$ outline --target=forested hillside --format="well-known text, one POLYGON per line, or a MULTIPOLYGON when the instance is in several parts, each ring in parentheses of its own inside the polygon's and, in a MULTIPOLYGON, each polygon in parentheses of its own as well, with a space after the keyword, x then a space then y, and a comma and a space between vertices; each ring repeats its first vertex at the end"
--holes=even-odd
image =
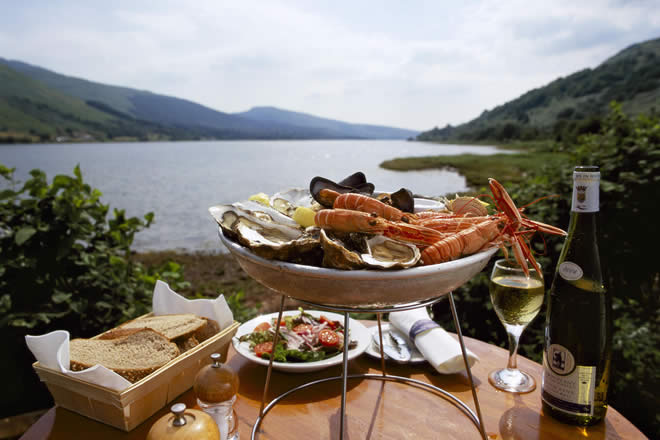
POLYGON ((543 87, 532 90, 513 100, 483 113, 472 121, 455 127, 448 125, 442 129, 437 127, 418 135, 417 140, 443 142, 450 141, 475 142, 545 139, 575 140, 580 134, 598 132, 602 119, 608 112, 610 101, 620 102, 624 111, 630 115, 651 114, 660 110, 660 38, 634 45, 613 56, 594 69, 585 69, 554 81, 543 87))
POLYGON ((223 139, 404 139, 416 136, 417 131, 375 125, 355 124, 269 107, 259 107, 243 113, 225 113, 188 100, 129 88, 103 84, 61 74, 22 62, 0 58, 0 142, 27 142, 61 140, 69 141, 223 139))

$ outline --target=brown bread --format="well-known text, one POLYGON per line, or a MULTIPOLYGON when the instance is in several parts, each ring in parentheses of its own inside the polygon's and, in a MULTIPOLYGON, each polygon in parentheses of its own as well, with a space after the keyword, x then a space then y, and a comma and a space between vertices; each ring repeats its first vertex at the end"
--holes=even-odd
POLYGON ((104 339, 114 338, 113 332, 121 331, 121 334, 125 334, 127 329, 133 329, 150 328, 164 335, 171 341, 180 339, 184 340, 194 335, 208 324, 206 320, 193 314, 168 314, 166 315, 155 315, 136 319, 127 322, 108 332, 104 333, 104 339))
POLYGON ((217 321, 213 320, 209 318, 201 318, 206 321, 206 325, 200 328, 194 335, 200 343, 220 332, 220 327, 217 321))
POLYGON ((131 382, 136 382, 161 367, 180 354, 179 348, 165 336, 151 329, 142 329, 113 339, 75 339, 70 342, 70 370, 79 371, 99 364, 114 371, 131 382))

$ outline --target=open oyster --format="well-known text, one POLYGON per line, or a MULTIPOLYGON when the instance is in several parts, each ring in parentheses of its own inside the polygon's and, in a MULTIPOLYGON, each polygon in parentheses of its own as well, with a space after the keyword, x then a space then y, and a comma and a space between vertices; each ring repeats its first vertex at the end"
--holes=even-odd
POLYGON ((362 269, 366 268, 377 269, 400 269, 415 266, 420 258, 420 250, 412 244, 400 242, 380 235, 369 237, 363 234, 345 234, 331 235, 324 230, 320 230, 320 240, 323 251, 323 266, 338 269, 362 269))
POLYGON ((219 225, 226 236, 248 247, 256 254, 264 258, 293 262, 309 264, 316 260, 320 259, 319 228, 301 228, 291 219, 271 208, 264 206, 255 211, 244 208, 248 204, 236 203, 232 205, 222 205, 211 207, 209 211, 219 225), (288 219, 284 224, 284 216, 288 219), (295 223, 294 227, 290 222, 295 223))
POLYGON ((312 208, 315 203, 314 200, 308 191, 304 189, 295 188, 274 194, 270 199, 270 203, 273 208, 289 217, 292 217, 297 207, 305 207, 312 208))

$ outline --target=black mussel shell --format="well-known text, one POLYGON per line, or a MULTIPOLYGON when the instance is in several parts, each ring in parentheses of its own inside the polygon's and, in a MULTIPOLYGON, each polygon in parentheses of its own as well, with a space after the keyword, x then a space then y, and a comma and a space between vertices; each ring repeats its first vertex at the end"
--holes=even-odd
POLYGON ((339 185, 355 188, 363 184, 367 183, 366 175, 362 172, 357 172, 345 178, 338 182, 339 185))
POLYGON ((409 189, 402 188, 395 192, 390 194, 391 204, 402 211, 412 213, 414 212, 414 199, 413 194, 409 189))
POLYGON ((373 194, 375 188, 373 184, 366 182, 366 178, 363 173, 359 172, 344 179, 338 183, 335 182, 323 177, 317 176, 312 179, 310 183, 310 193, 317 202, 326 207, 331 208, 332 206, 319 197, 319 194, 322 189, 329 189, 337 192, 341 194, 354 192, 357 193, 373 194))
POLYGON ((369 195, 373 194, 375 188, 374 184, 367 182, 366 175, 362 172, 357 172, 341 180, 338 184, 343 186, 357 189, 361 193, 369 194, 369 195))

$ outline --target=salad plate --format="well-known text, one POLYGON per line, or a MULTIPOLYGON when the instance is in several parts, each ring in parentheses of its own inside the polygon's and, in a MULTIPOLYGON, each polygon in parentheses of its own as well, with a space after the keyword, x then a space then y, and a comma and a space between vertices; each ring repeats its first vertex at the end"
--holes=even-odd
MULTIPOLYGON (((240 341, 240 337, 252 333, 259 324, 266 323, 270 324, 277 319, 278 312, 257 317, 242 324, 237 330, 235 335, 232 339, 232 344, 237 353, 248 360, 267 367, 270 359, 258 357, 251 347, 249 341, 240 341)), ((336 354, 318 361, 302 362, 283 362, 273 361, 273 369, 283 372, 294 373, 304 373, 316 371, 342 364, 344 352, 340 351, 336 354)), ((364 353, 371 343, 372 337, 371 332, 360 322, 349 318, 349 336, 348 340, 357 342, 356 346, 348 349, 348 361, 364 353)), ((344 321, 344 315, 325 311, 304 309, 304 312, 318 319, 322 315, 333 321, 338 321, 343 327, 344 321)), ((300 310, 283 311, 283 317, 299 315, 300 310)))

